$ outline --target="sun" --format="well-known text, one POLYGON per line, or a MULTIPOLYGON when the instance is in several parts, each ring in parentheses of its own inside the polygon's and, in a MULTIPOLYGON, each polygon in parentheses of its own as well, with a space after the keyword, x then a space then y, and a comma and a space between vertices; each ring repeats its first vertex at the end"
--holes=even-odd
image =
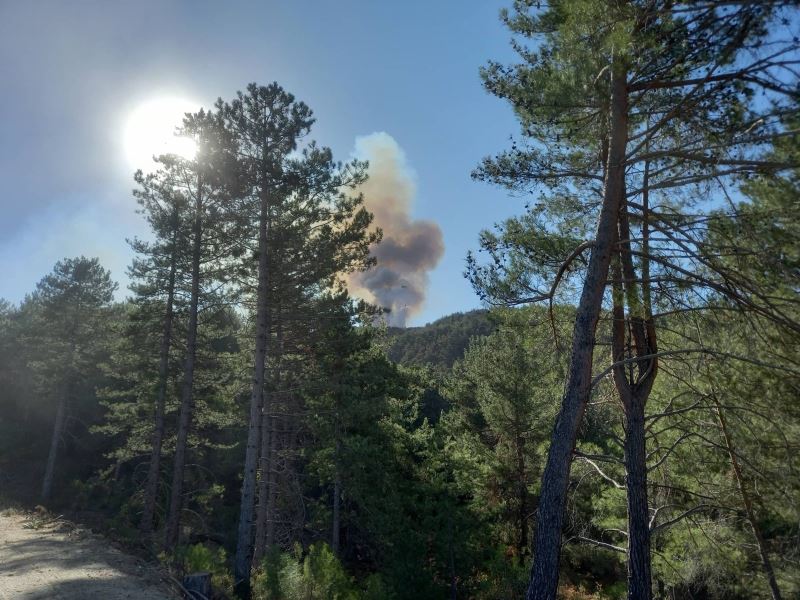
POLYGON ((196 152, 196 143, 190 138, 175 136, 175 130, 181 123, 184 113, 197 111, 200 107, 199 103, 183 98, 171 97, 162 97, 149 100, 137 106, 128 116, 123 136, 125 153, 131 167, 148 171, 155 167, 153 156, 164 154, 176 154, 188 159, 193 158, 196 152))

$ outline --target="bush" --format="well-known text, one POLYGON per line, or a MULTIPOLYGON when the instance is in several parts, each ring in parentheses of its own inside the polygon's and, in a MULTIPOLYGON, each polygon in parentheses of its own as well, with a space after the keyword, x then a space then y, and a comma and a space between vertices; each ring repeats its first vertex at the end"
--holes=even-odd
MULTIPOLYGON (((273 549, 268 553, 254 577, 253 588, 253 597, 257 600, 361 600, 364 596, 358 591, 353 582, 327 544, 320 543, 310 546, 304 558, 299 545, 295 547, 294 556, 273 549)), ((367 598, 376 598, 375 593, 381 593, 373 581, 367 598)))
POLYGON ((227 597, 233 597, 234 580, 229 568, 226 554, 223 548, 212 549, 202 544, 196 544, 189 546, 181 546, 176 549, 175 556, 176 562, 181 565, 184 573, 207 572, 211 574, 212 588, 216 596, 227 597))
POLYGON ((602 600, 608 597, 598 594, 600 593, 591 593, 586 590, 584 586, 581 585, 577 587, 569 585, 563 585, 559 587, 558 594, 558 598, 561 600, 602 600))

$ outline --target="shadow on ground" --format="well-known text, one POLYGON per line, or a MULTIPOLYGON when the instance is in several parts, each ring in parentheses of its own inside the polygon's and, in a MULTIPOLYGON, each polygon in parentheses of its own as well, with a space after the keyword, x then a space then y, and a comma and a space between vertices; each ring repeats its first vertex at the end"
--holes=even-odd
POLYGON ((162 580, 163 574, 154 566, 123 553, 101 537, 81 530, 69 529, 65 531, 54 527, 31 528, 23 515, 16 513, 0 513, 0 600, 118 600, 127 599, 170 600, 176 598, 162 580))

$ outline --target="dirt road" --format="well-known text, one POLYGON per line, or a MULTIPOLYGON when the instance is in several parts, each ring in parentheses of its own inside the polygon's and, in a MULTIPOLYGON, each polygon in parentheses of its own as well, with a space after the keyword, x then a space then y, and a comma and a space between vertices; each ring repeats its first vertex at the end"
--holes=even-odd
POLYGON ((177 598, 162 581, 158 570, 144 562, 119 551, 103 538, 81 529, 58 522, 47 524, 45 519, 37 518, 11 511, 0 512, 0 600, 121 600, 125 599, 170 600, 177 598))

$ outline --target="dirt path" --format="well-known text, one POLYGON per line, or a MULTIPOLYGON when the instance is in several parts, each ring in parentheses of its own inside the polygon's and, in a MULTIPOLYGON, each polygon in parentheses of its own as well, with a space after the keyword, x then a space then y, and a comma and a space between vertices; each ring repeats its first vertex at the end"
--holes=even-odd
POLYGON ((161 575, 154 567, 113 547, 106 539, 68 524, 58 523, 43 524, 41 519, 10 511, 0 512, 0 600, 119 600, 126 599, 171 600, 177 598, 161 580, 161 575))

